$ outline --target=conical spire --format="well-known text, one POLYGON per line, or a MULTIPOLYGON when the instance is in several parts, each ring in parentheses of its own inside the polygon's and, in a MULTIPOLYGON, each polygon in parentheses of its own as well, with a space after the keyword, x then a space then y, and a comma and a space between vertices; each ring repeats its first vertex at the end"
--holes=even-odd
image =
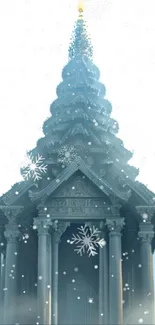
POLYGON ((132 153, 124 148, 123 142, 116 136, 119 129, 118 123, 111 117, 112 105, 105 97, 106 90, 104 85, 100 81, 100 71, 92 61, 93 50, 87 31, 83 15, 84 8, 80 1, 78 8, 79 15, 74 29, 71 43, 69 49, 69 61, 62 70, 62 81, 57 87, 56 91, 57 95, 57 99, 51 103, 50 109, 52 116, 45 121, 43 126, 43 130, 45 137, 38 141, 38 147, 45 151, 41 154, 48 157, 52 155, 53 173, 61 173, 62 169, 66 167, 69 162, 63 163, 59 155, 62 150, 71 150, 77 154, 72 156, 74 161, 75 157, 79 157, 98 174, 99 172, 100 178, 106 172, 107 179, 117 187, 119 186, 117 177, 120 177, 120 171, 126 181, 125 175, 130 174, 133 179, 138 173, 136 168, 127 165, 128 160, 132 158, 132 153))
POLYGON ((84 2, 80 1, 78 7, 78 9, 79 15, 74 27, 69 48, 69 58, 70 60, 76 58, 77 56, 81 56, 81 57, 85 56, 92 60, 93 56, 93 48, 91 42, 90 37, 88 36, 86 23, 84 20, 83 14, 84 8, 83 3, 84 2))

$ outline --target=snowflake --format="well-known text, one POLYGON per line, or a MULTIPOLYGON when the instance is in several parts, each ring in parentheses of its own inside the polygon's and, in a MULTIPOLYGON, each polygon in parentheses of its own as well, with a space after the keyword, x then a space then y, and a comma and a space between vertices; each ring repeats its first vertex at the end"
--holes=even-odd
POLYGON ((91 228, 90 228, 85 225, 86 226, 81 226, 80 228, 76 228, 79 230, 79 233, 76 235, 73 234, 70 244, 76 244, 77 246, 77 248, 73 251, 76 251, 81 257, 83 253, 87 253, 89 257, 97 255, 96 249, 99 247, 103 248, 104 247, 106 243, 104 239, 99 237, 100 231, 94 226, 91 228))
POLYGON ((63 165, 67 165, 76 159, 77 155, 77 153, 74 147, 75 146, 70 146, 64 145, 66 146, 61 147, 58 152, 58 162, 62 163, 63 165))
POLYGON ((23 163, 22 162, 22 166, 21 170, 24 180, 27 180, 32 179, 35 181, 39 180, 43 177, 41 176, 47 172, 47 165, 44 164, 44 158, 40 155, 39 154, 35 157, 30 154, 27 153, 27 154, 23 163))

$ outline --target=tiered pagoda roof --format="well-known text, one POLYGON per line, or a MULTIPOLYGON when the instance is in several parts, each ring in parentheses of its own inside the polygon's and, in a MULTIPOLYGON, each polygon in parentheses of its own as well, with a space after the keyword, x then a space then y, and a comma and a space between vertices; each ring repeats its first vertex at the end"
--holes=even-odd
POLYGON ((33 156, 40 155, 44 157, 47 168, 47 172, 37 183, 32 179, 15 184, 8 192, 1 197, 1 203, 8 205, 16 204, 16 202, 28 192, 31 201, 36 201, 46 194, 51 193, 65 180, 71 176, 76 170, 80 170, 99 187, 101 191, 108 195, 113 194, 125 202, 129 201, 131 197, 131 193, 134 193, 138 204, 153 205, 155 195, 142 184, 134 179, 138 176, 139 170, 128 164, 133 154, 124 147, 123 141, 116 136, 119 130, 118 122, 111 118, 112 106, 110 102, 105 98, 106 92, 105 86, 100 81, 100 72, 93 60, 93 49, 90 38, 87 33, 86 23, 83 16, 83 7, 79 5, 79 15, 75 25, 69 48, 69 58, 67 63, 62 72, 62 82, 56 87, 57 99, 51 104, 50 108, 51 116, 44 122, 43 127, 44 137, 38 140, 36 147, 29 153, 33 156), (32 187, 37 184, 37 189, 32 187))

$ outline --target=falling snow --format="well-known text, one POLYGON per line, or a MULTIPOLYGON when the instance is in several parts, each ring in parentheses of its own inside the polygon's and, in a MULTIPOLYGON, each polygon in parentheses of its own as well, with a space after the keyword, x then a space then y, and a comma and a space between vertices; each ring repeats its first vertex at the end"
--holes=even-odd
POLYGON ((31 180, 37 181, 41 179, 42 179, 43 173, 44 175, 47 171, 47 165, 44 164, 44 159, 41 155, 33 156, 32 154, 28 154, 27 152, 27 154, 24 161, 21 165, 22 165, 21 170, 24 180, 29 181, 27 180, 33 179, 31 180))
POLYGON ((72 162, 76 159, 77 155, 77 153, 74 147, 72 146, 66 146, 68 145, 61 147, 58 152, 58 162, 59 162, 63 165, 61 166, 65 166, 72 162))
POLYGON ((89 226, 89 229, 86 225, 78 228, 77 228, 79 231, 80 232, 76 235, 73 234, 71 241, 69 241, 70 244, 74 244, 77 245, 77 248, 73 250, 75 251, 81 256, 86 253, 87 253, 89 257, 97 255, 97 248, 99 247, 103 248, 106 244, 105 240, 99 236, 100 234, 100 232, 94 225, 91 229, 89 226))

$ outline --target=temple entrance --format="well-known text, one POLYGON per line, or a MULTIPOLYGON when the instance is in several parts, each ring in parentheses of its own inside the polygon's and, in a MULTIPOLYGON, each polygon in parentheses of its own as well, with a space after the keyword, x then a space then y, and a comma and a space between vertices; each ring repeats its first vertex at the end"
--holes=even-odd
POLYGON ((71 239, 73 232, 75 235, 77 231, 77 227, 82 226, 78 224, 71 224, 62 237, 61 244, 60 243, 59 276, 59 324, 66 325, 92 325, 98 323, 98 255, 93 257, 88 257, 87 255, 79 256, 74 250, 75 246, 67 243, 67 239, 71 239))

